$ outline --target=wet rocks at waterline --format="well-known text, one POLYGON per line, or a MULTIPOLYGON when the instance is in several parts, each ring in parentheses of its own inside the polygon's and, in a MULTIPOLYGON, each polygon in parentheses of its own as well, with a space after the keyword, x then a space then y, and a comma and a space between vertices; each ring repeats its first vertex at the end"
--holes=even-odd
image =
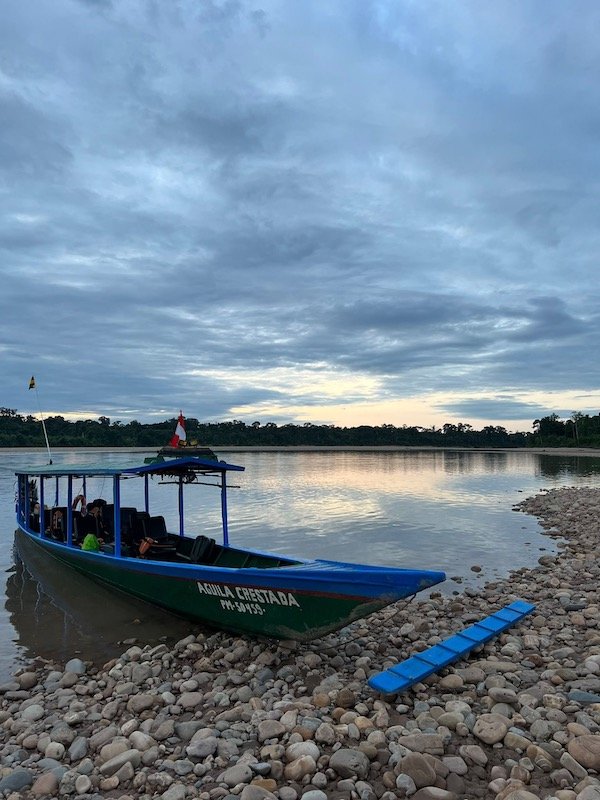
POLYGON ((525 501, 519 510, 538 515, 548 535, 558 538, 559 555, 542 557, 536 570, 518 569, 507 578, 447 599, 438 594, 370 617, 329 638, 308 644, 266 643, 224 634, 190 636, 171 647, 130 646, 121 657, 99 668, 75 658, 62 666, 37 659, 0 688, 0 795, 13 799, 50 797, 233 800, 296 800, 361 799, 457 800, 464 798, 587 800, 600 797, 600 641, 598 595, 600 576, 597 549, 600 533, 600 492, 592 489, 559 489, 525 501), (428 647, 517 598, 537 604, 533 614, 474 653, 400 695, 383 697, 369 689, 367 677, 428 647))

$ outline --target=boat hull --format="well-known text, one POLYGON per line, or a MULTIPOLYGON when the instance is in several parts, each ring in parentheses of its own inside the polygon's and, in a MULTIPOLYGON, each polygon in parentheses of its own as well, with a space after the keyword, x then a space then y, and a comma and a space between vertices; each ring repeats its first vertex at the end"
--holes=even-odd
POLYGON ((217 460, 217 456, 210 448, 197 446, 177 447, 167 445, 161 448, 158 452, 158 456, 181 457, 196 457, 217 460))
POLYGON ((16 536, 25 537, 48 556, 92 579, 209 626, 240 633, 284 639, 310 640, 326 634, 443 580, 445 573, 377 568, 359 569, 359 565, 344 565, 333 562, 306 562, 286 568, 270 569, 230 569, 193 564, 185 565, 135 558, 117 558, 108 554, 87 552, 55 542, 20 527, 16 536))

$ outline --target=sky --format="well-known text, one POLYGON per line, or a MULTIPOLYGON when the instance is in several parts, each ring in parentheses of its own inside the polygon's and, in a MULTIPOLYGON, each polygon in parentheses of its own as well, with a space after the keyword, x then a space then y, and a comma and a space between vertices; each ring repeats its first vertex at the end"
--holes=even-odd
POLYGON ((452 422, 530 431, 536 417, 600 411, 598 251, 600 243, 600 6, 591 0, 497 0, 168 0, 4 0, 0 37, 0 405, 25 413, 152 422, 183 414, 205 421, 442 426, 452 422))

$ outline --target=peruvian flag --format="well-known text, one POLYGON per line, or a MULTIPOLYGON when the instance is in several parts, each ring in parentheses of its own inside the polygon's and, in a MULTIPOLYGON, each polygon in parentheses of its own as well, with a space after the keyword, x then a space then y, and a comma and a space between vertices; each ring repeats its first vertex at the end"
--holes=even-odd
POLYGON ((182 413, 180 409, 180 415, 179 415, 175 432, 170 442, 170 446, 175 447, 179 446, 179 442, 185 442, 186 440, 185 421, 182 413))

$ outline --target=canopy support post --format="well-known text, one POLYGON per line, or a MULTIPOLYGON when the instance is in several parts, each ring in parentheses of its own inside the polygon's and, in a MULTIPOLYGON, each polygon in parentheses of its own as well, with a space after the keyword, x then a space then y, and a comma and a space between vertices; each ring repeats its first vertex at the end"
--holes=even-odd
POLYGON ((223 545, 227 547, 229 546, 228 530, 227 503, 227 496, 226 473, 224 470, 221 474, 221 510, 222 516, 223 538, 223 545))
POLYGON ((145 512, 149 514, 149 475, 145 473, 144 478, 144 494, 145 512))
POLYGON ((39 504, 40 508, 39 523, 39 529, 40 537, 43 538, 45 537, 45 517, 44 490, 44 478, 40 474, 39 479, 39 504))
POLYGON ((32 510, 30 506, 30 498, 29 483, 30 479, 29 475, 25 475, 25 480, 24 492, 23 496, 24 506, 22 510, 22 519, 27 527, 29 527, 29 523, 30 517, 32 510))
POLYGON ((16 509, 18 522, 25 525, 25 512, 24 508, 25 498, 25 483, 28 476, 18 475, 18 481, 16 503, 16 509))
POLYGON ((120 501, 120 473, 113 476, 113 492, 114 514, 114 557, 121 558, 121 524, 120 501))
POLYGON ((73 513, 72 509, 73 495, 73 480, 72 475, 68 475, 67 494, 67 508, 66 512, 67 516, 67 546, 71 547, 73 544, 73 513))
POLYGON ((179 520, 179 533, 180 537, 184 537, 184 513, 183 490, 183 480, 181 476, 179 476, 178 489, 179 520))

